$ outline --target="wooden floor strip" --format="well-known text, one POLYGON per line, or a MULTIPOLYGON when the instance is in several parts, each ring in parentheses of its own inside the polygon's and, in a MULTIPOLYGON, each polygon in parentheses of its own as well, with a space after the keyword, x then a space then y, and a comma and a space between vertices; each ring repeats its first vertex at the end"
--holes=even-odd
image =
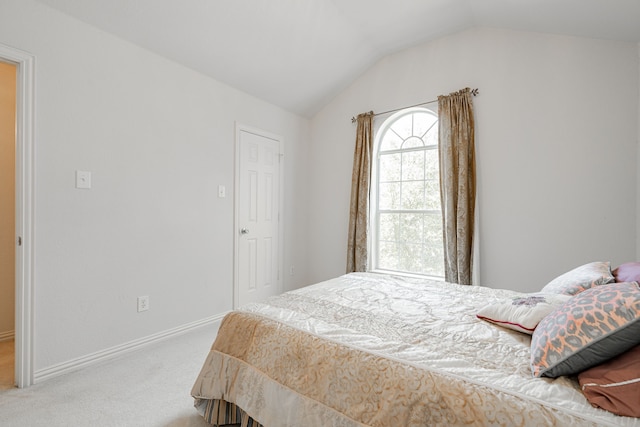
POLYGON ((0 342, 0 390, 4 390, 12 388, 15 386, 14 375, 14 339, 0 342))

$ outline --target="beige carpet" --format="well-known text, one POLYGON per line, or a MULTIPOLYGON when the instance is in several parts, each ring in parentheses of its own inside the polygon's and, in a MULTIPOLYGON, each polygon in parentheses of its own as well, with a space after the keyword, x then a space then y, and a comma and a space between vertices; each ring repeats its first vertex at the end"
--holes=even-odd
POLYGON ((205 326, 177 337, 171 338, 107 362, 48 380, 25 389, 13 389, 0 391, 0 425, 4 427, 45 427, 82 427, 86 426, 131 427, 157 426, 166 427, 203 427, 208 426, 193 407, 193 400, 190 396, 190 390, 205 359, 216 333, 216 326, 205 326))

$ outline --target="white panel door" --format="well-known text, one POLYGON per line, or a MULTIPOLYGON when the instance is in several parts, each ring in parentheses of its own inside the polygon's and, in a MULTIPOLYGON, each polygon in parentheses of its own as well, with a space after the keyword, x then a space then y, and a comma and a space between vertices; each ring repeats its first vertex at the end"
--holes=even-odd
POLYGON ((265 299, 282 292, 280 269, 280 226, 279 221, 280 199, 280 140, 254 130, 238 127, 236 152, 238 156, 237 164, 236 213, 236 306, 265 299))

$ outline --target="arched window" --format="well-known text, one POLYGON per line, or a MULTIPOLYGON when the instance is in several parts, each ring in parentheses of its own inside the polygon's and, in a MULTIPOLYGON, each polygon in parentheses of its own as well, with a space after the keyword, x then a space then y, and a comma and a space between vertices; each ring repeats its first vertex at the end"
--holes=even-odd
POLYGON ((384 122, 377 133, 375 143, 375 161, 373 167, 373 195, 371 209, 373 229, 372 250, 372 266, 374 270, 398 272, 443 277, 444 273, 444 262, 439 177, 438 144, 438 115, 427 108, 409 108, 396 113, 384 122))

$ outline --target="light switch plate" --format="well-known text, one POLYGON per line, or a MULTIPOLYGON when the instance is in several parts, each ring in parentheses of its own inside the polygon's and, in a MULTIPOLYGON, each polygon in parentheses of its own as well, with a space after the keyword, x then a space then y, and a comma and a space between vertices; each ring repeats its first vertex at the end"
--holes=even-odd
POLYGON ((87 171, 83 171, 77 170, 76 173, 76 188, 79 189, 90 189, 91 187, 91 172, 87 171))
POLYGON ((224 185, 219 185, 218 188, 218 196, 219 198, 223 198, 226 197, 226 189, 224 185))

